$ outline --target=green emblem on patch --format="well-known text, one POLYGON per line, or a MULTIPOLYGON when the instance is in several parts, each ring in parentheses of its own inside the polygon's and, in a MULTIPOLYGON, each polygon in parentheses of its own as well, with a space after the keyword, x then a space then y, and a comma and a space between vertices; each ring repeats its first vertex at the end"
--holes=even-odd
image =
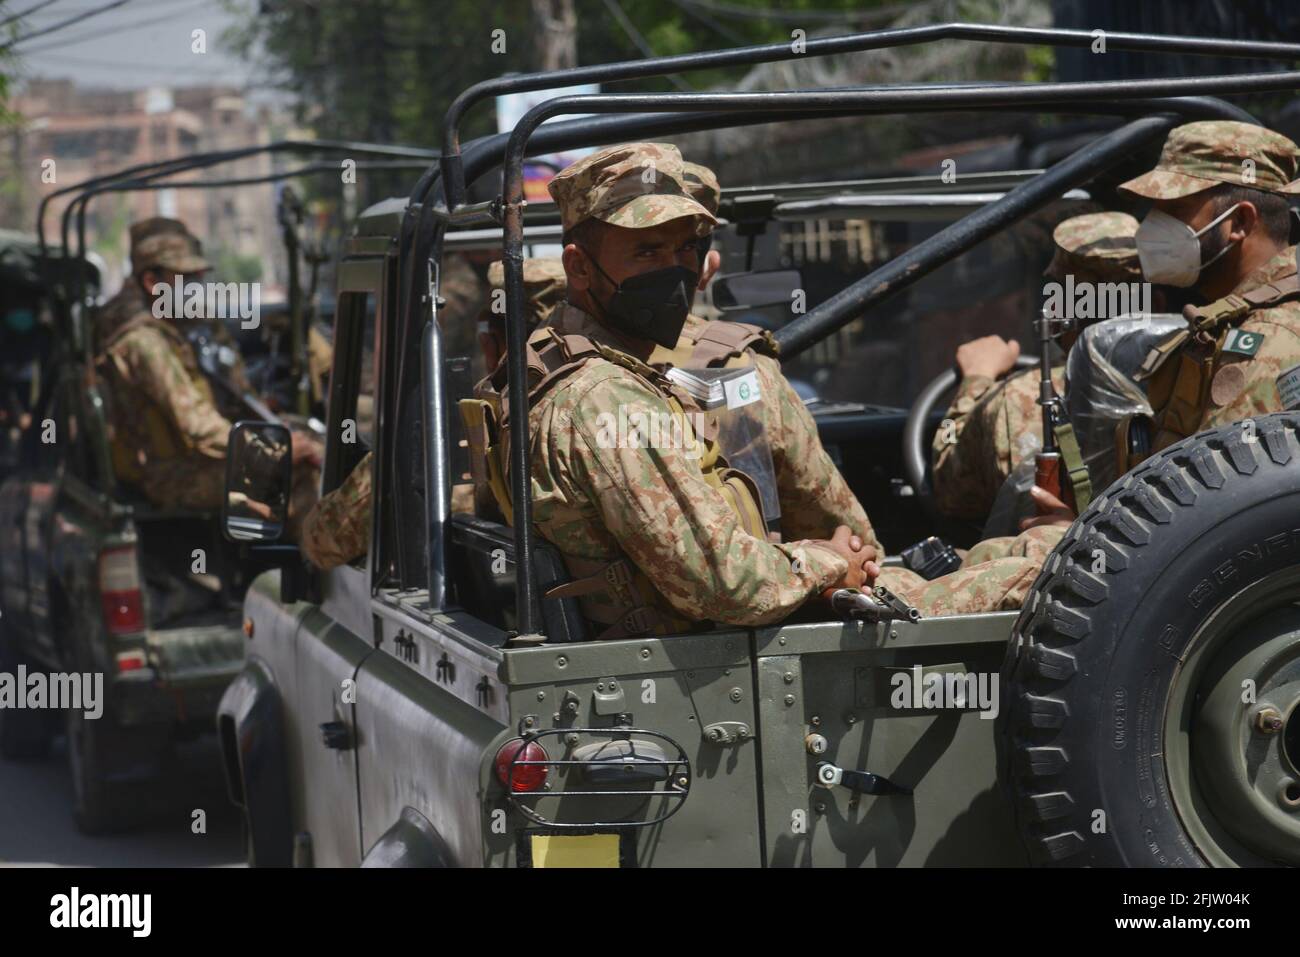
POLYGON ((1250 332, 1239 329, 1233 329, 1228 334, 1224 342, 1223 351, 1249 356, 1254 356, 1257 352, 1265 338, 1263 334, 1255 332, 1250 332))

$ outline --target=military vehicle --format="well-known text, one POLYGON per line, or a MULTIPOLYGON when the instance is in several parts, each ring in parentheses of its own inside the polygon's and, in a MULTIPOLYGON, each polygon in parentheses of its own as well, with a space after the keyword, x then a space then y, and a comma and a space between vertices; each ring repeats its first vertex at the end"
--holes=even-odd
POLYGON ((89 322, 99 289, 99 274, 85 254, 84 210, 93 197, 109 191, 249 185, 317 173, 338 174, 337 160, 253 178, 176 182, 171 176, 260 152, 330 152, 347 156, 423 157, 421 165, 436 153, 399 147, 283 141, 248 150, 204 154, 124 170, 61 189, 42 201, 38 239, 24 245, 29 275, 21 276, 39 311, 53 319, 46 350, 37 358, 40 389, 0 490, 0 674, 72 673, 103 676, 102 715, 89 717, 83 708, 30 710, 0 707, 0 756, 11 761, 45 758, 57 733, 66 732, 76 823, 88 834, 130 827, 154 807, 152 782, 166 766, 172 742, 213 731, 216 706, 227 684, 242 668, 245 642, 240 611, 247 584, 261 568, 222 536, 215 513, 156 508, 115 476, 109 446, 103 391, 94 373, 94 345, 89 322), (62 192, 76 194, 64 212, 61 243, 48 244, 43 228, 45 205, 62 192))
MULTIPOLYGON (((220 703, 218 721, 231 796, 246 815, 250 864, 310 866, 890 866, 1042 863, 1162 866, 1299 862, 1296 634, 1293 541, 1285 511, 1297 494, 1295 417, 1260 418, 1253 444, 1233 430, 1198 436, 1162 453, 1096 497, 1047 564, 1022 612, 917 619, 881 596, 844 613, 811 602, 798 620, 770 627, 594 642, 571 600, 542 597, 566 572, 530 524, 528 444, 512 446, 513 528, 449 509, 449 487, 466 473, 451 403, 463 393, 463 357, 444 356, 438 322, 440 265, 451 252, 500 236, 505 263, 510 381, 524 381, 522 260, 528 244, 556 239, 554 209, 523 202, 522 160, 530 154, 768 122, 895 111, 1004 109, 1123 117, 1048 169, 1021 173, 965 215, 779 329, 784 362, 943 265, 1073 190, 1101 190, 1150 163, 1169 129, 1192 118, 1253 119, 1243 110, 1205 95, 1295 89, 1296 73, 1094 83, 1006 84, 724 94, 558 96, 527 113, 513 132, 460 146, 458 124, 470 106, 494 94, 945 39, 1088 46, 1091 33, 946 24, 809 41, 797 53, 782 44, 498 79, 469 88, 448 111, 442 158, 405 198, 382 202, 362 214, 339 267, 323 490, 335 489, 368 450, 375 452, 371 547, 365 559, 318 574, 289 551, 247 591, 247 663, 220 703), (348 442, 364 360, 374 362, 375 433, 348 442), (504 186, 496 201, 466 203, 467 186, 501 166, 504 186), (1260 703, 1243 706, 1236 695, 1250 678, 1260 703), (1247 508, 1265 494, 1277 502, 1246 521, 1247 508), (359 346, 373 321, 373 357, 359 346), (538 125, 568 112, 595 116, 538 125)), ((905 415, 896 408, 819 414, 818 426, 840 449, 902 441, 905 415)), ((1109 33, 1110 48, 1295 58, 1300 46, 1109 33)), ((908 184, 835 184, 805 192, 835 208, 883 191, 935 198, 934 179, 908 184)), ((769 220, 782 204, 780 189, 724 190, 721 216, 734 223, 763 195, 769 220)), ((278 546, 275 519, 259 524, 231 511, 229 528, 255 551, 278 546)), ((846 475, 874 517, 907 498, 863 494, 873 479, 846 459, 846 475)), ((892 463, 921 460, 927 430, 918 425, 892 463)), ((526 397, 511 389, 511 421, 527 421, 526 397)), ((232 455, 229 480, 247 488, 248 468, 232 455)), ((898 467, 893 487, 922 495, 898 467)), ((283 499, 286 486, 270 484, 261 500, 283 499)))

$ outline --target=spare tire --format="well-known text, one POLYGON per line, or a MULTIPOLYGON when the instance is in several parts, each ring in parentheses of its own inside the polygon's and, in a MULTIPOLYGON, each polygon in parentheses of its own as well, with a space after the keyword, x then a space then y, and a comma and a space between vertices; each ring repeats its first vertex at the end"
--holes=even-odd
POLYGON ((1085 866, 1176 866, 1300 864, 1300 605, 1300 415, 1282 412, 1200 434, 1161 452, 1115 482, 1078 519, 1049 558, 1016 623, 1003 675, 1006 705, 1000 718, 999 771, 1027 848, 1040 863, 1085 866))

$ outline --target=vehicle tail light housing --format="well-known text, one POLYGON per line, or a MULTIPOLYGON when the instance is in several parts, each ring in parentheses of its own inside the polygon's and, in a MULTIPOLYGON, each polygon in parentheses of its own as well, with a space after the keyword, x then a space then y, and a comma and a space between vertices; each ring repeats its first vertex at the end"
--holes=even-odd
POLYGON ((142 632, 145 627, 138 560, 134 545, 104 549, 99 556, 99 584, 105 625, 110 635, 121 635, 142 632))
POLYGON ((540 743, 517 738, 505 743, 498 752, 495 759, 496 774, 503 785, 513 793, 529 793, 543 790, 549 773, 549 768, 546 763, 550 758, 540 743))

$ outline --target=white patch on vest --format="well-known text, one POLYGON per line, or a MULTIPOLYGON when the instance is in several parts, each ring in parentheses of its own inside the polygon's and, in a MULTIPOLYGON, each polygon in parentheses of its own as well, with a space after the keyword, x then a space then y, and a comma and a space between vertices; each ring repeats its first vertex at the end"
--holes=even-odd
POLYGON ((726 398, 727 409, 734 409, 743 407, 759 400, 761 396, 759 383, 756 371, 751 371, 743 375, 723 382, 726 398))
POLYGON ((1292 410, 1300 407, 1300 364, 1285 370, 1276 378, 1276 382, 1280 397, 1283 410, 1292 410))

